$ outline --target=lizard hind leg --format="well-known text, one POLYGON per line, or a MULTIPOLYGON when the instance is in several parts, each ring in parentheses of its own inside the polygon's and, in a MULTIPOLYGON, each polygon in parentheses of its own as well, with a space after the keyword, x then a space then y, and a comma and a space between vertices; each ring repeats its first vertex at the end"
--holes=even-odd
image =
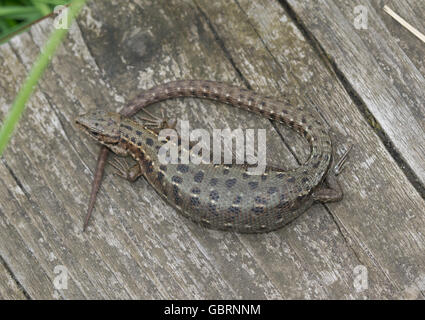
POLYGON ((313 194, 313 199, 316 201, 324 203, 329 202, 336 202, 342 200, 343 196, 343 192, 339 184, 336 176, 334 172, 330 172, 327 177, 326 176, 325 182, 327 186, 321 185, 313 194))
POLYGON ((324 203, 329 202, 336 202, 342 200, 343 196, 343 192, 338 182, 337 175, 339 175, 342 171, 343 166, 347 159, 348 155, 352 148, 351 145, 344 153, 341 157, 337 163, 329 172, 325 179, 325 184, 328 186, 320 186, 313 194, 313 199, 320 202, 324 203))

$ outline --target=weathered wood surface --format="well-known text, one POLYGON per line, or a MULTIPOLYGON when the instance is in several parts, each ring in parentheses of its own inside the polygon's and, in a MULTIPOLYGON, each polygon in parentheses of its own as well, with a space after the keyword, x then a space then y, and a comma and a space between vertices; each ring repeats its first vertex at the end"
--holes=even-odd
POLYGON ((373 123, 387 138, 412 172, 413 178, 417 178, 421 184, 425 185, 425 89, 424 66, 425 44, 408 31, 382 10, 386 4, 423 33, 425 33, 424 23, 425 9, 423 1, 419 0, 399 1, 366 1, 361 3, 350 1, 316 1, 312 0, 304 1, 288 0, 290 6, 306 29, 315 37, 351 87, 378 123, 373 123), (361 4, 368 20, 364 28, 356 29, 360 13, 354 9, 361 4))
POLYGON ((15 300, 22 300, 26 299, 26 298, 23 292, 19 287, 18 283, 16 281, 12 276, 10 272, 4 264, 3 261, 0 261, 0 300, 12 299, 15 300))
MULTIPOLYGON (((117 4, 93 0, 84 11, 46 73, 31 101, 0 163, 0 256, 9 268, 0 271, 2 277, 17 282, 10 287, 0 283, 0 296, 7 298, 21 297, 18 286, 31 298, 251 298, 268 299, 291 298, 422 298, 425 287, 424 226, 424 201, 371 127, 331 68, 312 46, 280 3, 273 1, 138 1, 117 4), (93 108, 118 109, 143 89, 166 81, 184 78, 200 78, 236 83, 273 96, 282 95, 288 102, 317 110, 335 134, 339 154, 352 142, 355 148, 341 179, 346 198, 339 203, 315 206, 286 228, 269 234, 241 235, 204 229, 187 220, 162 201, 143 179, 131 184, 113 175, 109 168, 97 202, 92 223, 86 234, 81 229, 99 146, 75 129, 71 121, 76 115, 93 108), (56 266, 65 266, 69 272, 68 289, 55 290, 54 284, 56 266), (356 290, 354 268, 361 265, 368 269, 368 289, 356 290)), ((191 99, 179 99, 149 107, 155 112, 164 107, 170 116, 190 120, 191 128, 267 128, 268 163, 292 168, 306 158, 305 144, 291 131, 253 115, 227 106, 191 99)), ((0 111, 3 118, 29 68, 47 37, 52 21, 46 21, 0 47, 0 111)))

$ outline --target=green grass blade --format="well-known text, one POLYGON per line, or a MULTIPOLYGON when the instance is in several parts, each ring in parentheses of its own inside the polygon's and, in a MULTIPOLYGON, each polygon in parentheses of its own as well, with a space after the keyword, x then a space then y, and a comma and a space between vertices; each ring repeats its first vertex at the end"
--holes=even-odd
POLYGON ((70 3, 70 1, 58 0, 32 0, 35 2, 47 4, 53 5, 57 6, 55 5, 62 5, 70 3))
MULTIPOLYGON (((44 72, 49 62, 68 30, 66 29, 55 29, 52 33, 33 66, 28 76, 20 90, 0 130, 0 156, 1 156, 9 140, 12 133, 24 110, 25 105, 35 88, 39 79, 44 72)), ((67 24, 70 25, 79 11, 85 3, 85 0, 73 0, 69 9, 68 19, 67 24)))
POLYGON ((33 0, 31 1, 34 6, 35 7, 36 7, 38 11, 39 11, 42 16, 44 16, 50 13, 51 11, 48 5, 44 3, 41 3, 36 0, 33 0))
POLYGON ((32 6, 30 7, 10 6, 6 6, 8 7, 0 7, 0 17, 9 17, 7 18, 19 16, 18 17, 36 13, 38 12, 38 10, 32 6))

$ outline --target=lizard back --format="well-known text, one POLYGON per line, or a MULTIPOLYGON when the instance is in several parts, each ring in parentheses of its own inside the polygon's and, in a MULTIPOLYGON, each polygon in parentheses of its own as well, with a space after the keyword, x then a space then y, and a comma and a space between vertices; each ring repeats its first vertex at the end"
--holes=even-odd
MULTIPOLYGON (((124 116, 114 115, 119 118, 119 128, 115 128, 114 134, 119 136, 118 148, 127 150, 139 163, 144 176, 160 195, 187 217, 206 226, 217 229, 228 229, 240 232, 265 232, 280 228, 298 216, 313 204, 312 193, 322 182, 327 173, 330 164, 332 152, 331 140, 322 123, 308 111, 250 91, 222 83, 200 80, 182 80, 164 84, 145 91, 136 99, 136 103, 125 110, 124 116), (289 126, 306 138, 309 143, 311 152, 307 161, 299 167, 289 171, 267 168, 264 174, 256 175, 249 174, 247 168, 241 165, 185 164, 161 164, 158 158, 158 151, 164 143, 159 141, 156 133, 125 117, 126 114, 132 114, 134 109, 160 101, 178 97, 193 97, 214 100, 235 106, 289 126)), ((113 150, 115 149, 100 139, 101 134, 93 137, 113 150)))

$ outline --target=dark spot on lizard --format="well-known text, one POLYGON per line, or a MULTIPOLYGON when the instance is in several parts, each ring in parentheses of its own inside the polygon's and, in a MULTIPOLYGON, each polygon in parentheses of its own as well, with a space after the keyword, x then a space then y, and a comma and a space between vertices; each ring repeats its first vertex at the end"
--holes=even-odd
POLYGON ((223 171, 223 175, 226 175, 230 173, 228 172, 230 172, 228 168, 225 168, 223 171))
POLYGON ((197 187, 195 187, 191 189, 191 192, 194 194, 200 194, 201 192, 201 190, 197 187))
POLYGON ((270 187, 268 190, 268 194, 271 194, 269 195, 276 193, 277 192, 277 188, 275 187, 270 187))
POLYGON ((245 171, 242 175, 243 179, 248 179, 249 177, 249 176, 245 171))
POLYGON ((179 164, 177 167, 177 171, 181 172, 182 173, 187 173, 189 170, 189 166, 185 164, 179 164))
POLYGON ((291 183, 295 183, 295 177, 291 177, 287 179, 287 182, 291 183))
POLYGON ((146 140, 146 144, 150 146, 151 146, 155 143, 154 142, 151 138, 147 138, 146 140))
POLYGON ((256 206, 254 207, 250 210, 257 214, 265 212, 264 211, 264 207, 262 206, 256 206))
POLYGON ((130 139, 132 143, 136 143, 136 141, 135 137, 131 137, 131 139, 130 139))
POLYGON ((236 206, 232 206, 228 208, 228 211, 231 213, 237 214, 241 212, 241 209, 238 207, 236 206))
POLYGON ((157 177, 158 181, 160 181, 161 182, 164 177, 164 174, 162 172, 158 172, 157 177))
POLYGON ((280 209, 284 208, 287 208, 289 206, 289 202, 285 201, 281 202, 280 202, 278 206, 276 207, 280 209))
POLYGON ((284 178, 284 174, 282 173, 278 173, 276 176, 276 177, 281 179, 284 178))
POLYGON ((217 201, 219 198, 219 193, 217 191, 213 190, 212 192, 211 190, 210 197, 211 199, 215 201, 217 201))
POLYGON ((213 177, 210 181, 210 185, 212 186, 216 186, 216 185, 218 181, 218 179, 214 178, 213 177))
POLYGON ((135 133, 137 134, 135 135, 141 136, 142 134, 142 132, 138 130, 137 129, 135 133))
POLYGON ((256 203, 265 204, 267 203, 267 200, 265 198, 258 196, 255 198, 255 201, 256 203))
POLYGON ((258 186, 258 182, 252 181, 248 183, 248 184, 252 190, 256 189, 258 186))
POLYGON ((173 193, 175 197, 177 197, 179 193, 179 189, 177 185, 173 185, 173 193))
POLYGON ((167 171, 167 166, 165 165, 161 165, 160 164, 159 169, 165 172, 167 171))
POLYGON ((153 172, 153 170, 152 161, 148 161, 146 165, 146 172, 149 173, 153 172))
POLYGON ((228 188, 230 188, 236 184, 237 180, 236 178, 232 178, 232 179, 225 180, 227 181, 225 183, 228 188))
POLYGON ((173 176, 172 178, 172 182, 176 183, 177 184, 181 184, 183 181, 183 179, 179 176, 173 176))
POLYGON ((192 206, 198 206, 200 205, 200 201, 199 201, 198 197, 191 197, 190 202, 192 206))
POLYGON ((194 181, 200 183, 202 182, 204 176, 204 172, 202 171, 197 172, 194 176, 194 181))
POLYGON ((236 196, 233 202, 234 204, 238 204, 241 203, 242 197, 240 196, 236 196))
POLYGON ((180 196, 176 195, 175 198, 175 204, 177 205, 181 205, 182 203, 182 198, 180 196))
POLYGON ((216 205, 211 203, 209 203, 208 206, 208 210, 213 213, 216 213, 216 205))

